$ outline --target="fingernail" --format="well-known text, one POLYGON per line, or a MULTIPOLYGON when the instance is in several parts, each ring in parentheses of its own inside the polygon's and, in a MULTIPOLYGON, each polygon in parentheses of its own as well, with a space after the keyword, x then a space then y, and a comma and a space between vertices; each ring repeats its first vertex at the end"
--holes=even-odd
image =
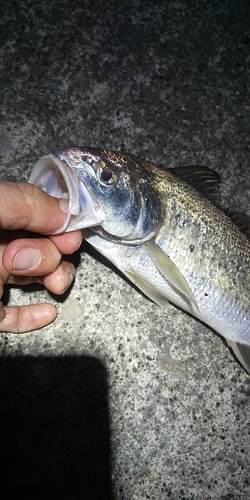
POLYGON ((14 259, 13 266, 14 269, 18 271, 18 270, 22 271, 23 270, 31 270, 41 262, 42 258, 40 251, 29 247, 28 248, 24 248, 19 251, 16 255, 14 259))
POLYGON ((66 214, 68 213, 69 201, 68 199, 62 198, 58 198, 58 202, 60 210, 64 213, 66 214))
POLYGON ((73 281, 75 277, 75 275, 74 270, 73 272, 71 268, 66 268, 66 270, 68 274, 68 283, 66 289, 69 288, 73 281))

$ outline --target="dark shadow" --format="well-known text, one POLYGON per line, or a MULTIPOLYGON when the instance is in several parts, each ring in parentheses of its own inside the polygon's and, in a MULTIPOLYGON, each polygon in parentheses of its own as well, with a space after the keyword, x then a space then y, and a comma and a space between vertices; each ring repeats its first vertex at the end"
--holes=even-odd
POLYGON ((0 500, 18 500, 22 499, 47 500, 82 500, 106 500, 112 499, 111 474, 110 439, 107 376, 106 369, 98 359, 90 357, 68 357, 41 358, 23 357, 0 357, 0 418, 1 438, 0 461, 0 500))

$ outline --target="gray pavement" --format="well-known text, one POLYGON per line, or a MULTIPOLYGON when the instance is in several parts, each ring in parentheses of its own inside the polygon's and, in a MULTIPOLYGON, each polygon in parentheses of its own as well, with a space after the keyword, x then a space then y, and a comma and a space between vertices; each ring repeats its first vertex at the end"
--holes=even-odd
MULTIPOLYGON (((221 339, 202 324, 172 306, 165 312, 146 299, 84 243, 80 252, 73 256, 78 266, 76 281, 64 298, 52 297, 41 286, 6 290, 5 299, 18 304, 49 300, 58 305, 59 316, 54 323, 40 331, 21 335, 2 334, 0 344, 0 418, 2 434, 0 457, 0 499, 62 499, 177 500, 245 500, 250 498, 249 472, 250 466, 250 379, 238 365, 221 339)), ((250 10, 249 1, 137 0, 126 2, 88 0, 14 1, 3 0, 0 5, 0 83, 1 87, 0 128, 0 179, 26 181, 38 157, 57 148, 72 145, 102 147, 130 152, 168 167, 191 164, 201 164, 216 169, 222 176, 222 199, 229 207, 250 213, 248 201, 250 192, 249 134, 250 10)))

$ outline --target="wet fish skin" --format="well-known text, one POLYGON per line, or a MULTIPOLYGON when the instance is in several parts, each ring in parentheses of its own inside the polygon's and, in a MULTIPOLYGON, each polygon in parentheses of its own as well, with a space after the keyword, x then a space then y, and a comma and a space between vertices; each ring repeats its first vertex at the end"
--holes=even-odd
MULTIPOLYGON (((246 370, 250 372, 250 315, 248 306, 250 287, 250 242, 225 214, 187 182, 176 175, 174 171, 158 167, 152 163, 134 156, 112 151, 83 148, 70 148, 43 159, 44 165, 54 164, 55 169, 61 161, 61 174, 64 168, 77 175, 82 190, 89 193, 92 198, 92 206, 99 208, 99 214, 92 226, 84 222, 84 206, 82 206, 82 225, 85 239, 114 264, 145 293, 158 304, 165 307, 168 299, 204 322, 227 340, 246 370), (106 177, 112 176, 110 184, 100 178, 106 168, 106 177), (174 264, 169 267, 169 261, 174 264)), ((39 185, 39 170, 42 165, 39 161, 31 181, 39 185)), ((41 187, 55 196, 61 196, 61 191, 51 192, 48 185, 40 184, 41 187)), ((74 230, 74 217, 69 220, 67 230, 74 230)))

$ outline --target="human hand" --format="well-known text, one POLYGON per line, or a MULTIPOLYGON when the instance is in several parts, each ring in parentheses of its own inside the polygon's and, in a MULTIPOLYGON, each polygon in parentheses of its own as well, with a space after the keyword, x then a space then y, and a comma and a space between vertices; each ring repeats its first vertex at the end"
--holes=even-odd
MULTIPOLYGON (((66 200, 59 200, 50 196, 32 184, 22 183, 0 182, 0 298, 2 297, 4 285, 9 284, 23 285, 35 282, 43 283, 47 289, 56 294, 62 294, 73 281, 75 269, 72 263, 61 260, 62 254, 71 254, 79 248, 82 240, 81 231, 77 231, 55 235, 42 236, 55 230, 61 226, 66 218, 67 204, 66 200)), ((31 331, 42 327, 54 320, 57 314, 57 309, 53 304, 45 303, 9 307, 3 306, 0 301, 0 331, 19 333, 31 331)))

